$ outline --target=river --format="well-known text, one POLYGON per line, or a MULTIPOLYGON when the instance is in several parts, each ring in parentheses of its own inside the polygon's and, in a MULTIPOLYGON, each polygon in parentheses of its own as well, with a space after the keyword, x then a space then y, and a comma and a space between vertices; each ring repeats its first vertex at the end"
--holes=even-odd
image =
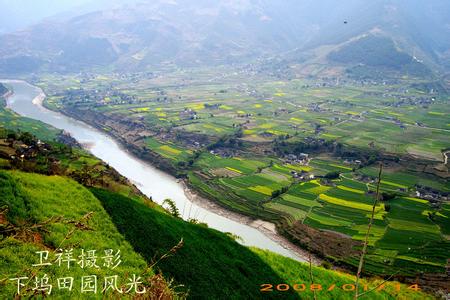
MULTIPOLYGON (((82 122, 45 108, 40 104, 45 96, 41 89, 26 82, 13 80, 1 80, 13 88, 14 94, 7 99, 7 106, 18 114, 44 122, 69 133, 79 142, 84 145, 89 145, 88 150, 94 155, 107 163, 132 182, 146 195, 161 204, 164 199, 169 198, 174 201, 185 219, 193 217, 213 228, 223 232, 230 232, 241 237, 241 243, 248 246, 255 246, 263 249, 267 249, 282 255, 301 261, 305 261, 305 256, 294 251, 287 241, 265 230, 265 234, 260 230, 248 225, 250 219, 229 212, 205 200, 192 202, 186 193, 185 187, 173 177, 157 169, 150 164, 139 159, 134 156, 116 142, 113 138, 82 122), (237 222, 238 218, 246 221, 237 222)), ((257 226, 265 222, 252 222, 253 226, 257 226)))

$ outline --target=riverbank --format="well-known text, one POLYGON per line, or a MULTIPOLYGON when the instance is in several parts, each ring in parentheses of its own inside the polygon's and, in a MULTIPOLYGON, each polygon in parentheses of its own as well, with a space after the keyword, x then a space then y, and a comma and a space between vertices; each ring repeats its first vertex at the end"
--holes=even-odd
MULTIPOLYGON (((313 264, 317 265, 321 264, 322 260, 297 246, 278 233, 275 224, 270 222, 258 219, 254 219, 244 215, 233 212, 210 200, 203 197, 188 187, 185 181, 181 181, 184 187, 186 197, 193 202, 206 209, 212 211, 217 214, 233 220, 242 224, 244 224, 256 229, 285 248, 296 253, 296 255, 303 259, 305 261, 311 260, 313 264)), ((185 210, 184 213, 188 213, 185 210)), ((193 217, 188 215, 187 217, 193 217)))

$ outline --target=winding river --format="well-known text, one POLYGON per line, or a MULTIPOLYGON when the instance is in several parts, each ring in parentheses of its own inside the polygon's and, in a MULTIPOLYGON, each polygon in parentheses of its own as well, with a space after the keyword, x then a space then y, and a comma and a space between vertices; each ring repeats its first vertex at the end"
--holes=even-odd
POLYGON ((225 232, 230 232, 241 237, 241 244, 267 249, 280 254, 301 261, 305 261, 304 256, 293 250, 289 243, 268 230, 259 230, 254 227, 261 226, 265 222, 252 222, 247 218, 226 211, 207 201, 190 201, 194 198, 184 186, 173 177, 157 169, 148 163, 135 157, 120 145, 111 137, 84 123, 61 114, 44 108, 41 103, 45 96, 41 89, 26 82, 13 80, 1 80, 13 88, 14 94, 7 99, 8 107, 20 115, 41 121, 68 132, 83 145, 89 145, 89 151, 94 155, 107 163, 132 182, 146 195, 159 203, 168 198, 173 199, 185 219, 192 217, 208 224, 209 227, 225 232))

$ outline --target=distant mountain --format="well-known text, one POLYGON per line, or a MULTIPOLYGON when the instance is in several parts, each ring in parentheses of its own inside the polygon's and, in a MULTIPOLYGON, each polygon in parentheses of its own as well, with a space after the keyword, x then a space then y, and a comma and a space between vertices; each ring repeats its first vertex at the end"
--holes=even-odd
POLYGON ((98 2, 97 10, 77 15, 73 12, 65 16, 46 20, 25 30, 0 36, 0 72, 19 73, 41 70, 64 71, 74 71, 97 66, 111 66, 120 70, 144 70, 160 64, 175 64, 184 66, 221 64, 245 62, 262 57, 281 56, 295 61, 307 53, 312 53, 312 58, 329 58, 330 62, 350 64, 355 62, 342 61, 343 52, 352 53, 349 48, 337 49, 366 35, 373 34, 385 37, 376 44, 385 43, 382 49, 397 49, 388 52, 398 58, 402 57, 435 68, 450 67, 450 2, 446 0, 420 1, 384 0, 348 0, 338 4, 331 0, 316 1, 312 0, 201 0, 197 1, 181 0, 150 0, 137 3, 115 1, 115 7, 107 9, 98 2))
POLYGON ((327 57, 331 61, 347 65, 349 73, 357 73, 359 78, 364 71, 369 78, 374 68, 416 76, 431 75, 431 70, 416 58, 398 49, 391 38, 373 35, 369 35, 348 43, 337 50, 330 52, 327 57))

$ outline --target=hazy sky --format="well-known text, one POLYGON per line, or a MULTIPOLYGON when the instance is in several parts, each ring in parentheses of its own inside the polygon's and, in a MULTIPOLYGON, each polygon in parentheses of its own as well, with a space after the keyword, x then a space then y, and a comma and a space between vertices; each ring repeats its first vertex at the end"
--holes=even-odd
POLYGON ((0 0, 0 32, 6 32, 16 30, 28 26, 45 18, 68 10, 75 7, 84 5, 89 2, 93 2, 95 0, 0 0))

